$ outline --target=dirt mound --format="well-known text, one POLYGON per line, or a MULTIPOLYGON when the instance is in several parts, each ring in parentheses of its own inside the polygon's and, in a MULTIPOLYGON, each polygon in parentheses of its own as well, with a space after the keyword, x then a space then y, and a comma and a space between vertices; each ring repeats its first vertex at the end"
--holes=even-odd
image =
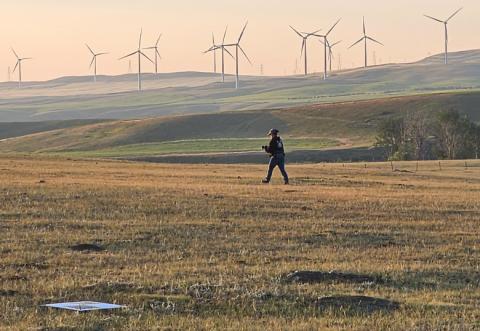
POLYGON ((85 252, 96 252, 103 251, 106 249, 98 245, 92 244, 79 244, 77 245, 70 246, 70 249, 74 251, 85 252))
POLYGON ((366 275, 347 273, 332 272, 308 271, 295 271, 282 277, 285 282, 292 283, 310 283, 333 282, 362 283, 369 282, 380 282, 380 278, 366 275))
POLYGON ((331 296, 319 298, 316 303, 321 310, 340 310, 352 313, 358 313, 369 314, 380 311, 381 312, 389 312, 397 309, 400 307, 399 303, 385 299, 363 296, 331 296))

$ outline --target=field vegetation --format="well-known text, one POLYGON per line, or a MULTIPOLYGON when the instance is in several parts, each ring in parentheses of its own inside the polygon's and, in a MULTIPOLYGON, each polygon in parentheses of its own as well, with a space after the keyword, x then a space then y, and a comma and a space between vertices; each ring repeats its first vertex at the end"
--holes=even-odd
POLYGON ((0 131, 4 132, 3 136, 10 139, 0 140, 0 151, 12 153, 32 153, 80 155, 85 156, 133 157, 149 154, 154 155, 173 153, 229 152, 235 151, 258 150, 263 143, 258 138, 265 137, 267 129, 274 127, 279 129, 291 151, 308 149, 317 150, 335 147, 368 147, 374 144, 378 129, 382 122, 400 119, 408 115, 422 117, 429 121, 436 119, 439 113, 451 109, 457 109, 462 116, 466 115, 474 122, 480 123, 480 114, 477 107, 480 102, 480 92, 466 92, 387 98, 364 101, 324 104, 307 105, 284 109, 241 111, 178 116, 166 116, 146 119, 105 121, 87 124, 73 122, 57 123, 59 129, 54 129, 51 121, 43 125, 31 122, 32 134, 27 133, 28 124, 16 123, 0 124, 0 131), (43 132, 38 132, 40 127, 47 127, 43 132))
POLYGON ((478 330, 480 326, 480 282, 479 271, 480 249, 480 161, 454 161, 407 163, 330 164, 288 166, 293 185, 283 186, 277 176, 272 185, 262 186, 259 182, 266 167, 250 165, 170 165, 44 157, 1 157, 0 162, 0 330, 186 330, 190 329, 247 330, 478 330), (128 307, 116 312, 79 314, 41 308, 41 304, 71 300, 93 300, 119 303, 128 307))
MULTIPOLYGON (((264 138, 224 139, 220 138, 218 139, 207 139, 185 140, 171 141, 155 143, 135 144, 91 151, 63 151, 59 154, 66 156, 89 157, 99 157, 103 158, 114 157, 148 156, 180 154, 197 154, 225 152, 244 152, 261 151, 261 146, 268 144, 268 138, 264 138)), ((288 139, 288 143, 285 147, 287 151, 315 150, 334 147, 342 144, 341 142, 325 138, 295 138, 288 139)))
POLYGON ((145 73, 144 78, 144 91, 140 94, 136 92, 136 75, 108 76, 98 76, 98 82, 94 84, 91 77, 65 77, 50 81, 34 83, 24 82, 24 89, 18 89, 14 82, 0 84, 0 93, 3 98, 0 103, 0 122, 22 122, 76 119, 137 119, 179 114, 213 113, 223 111, 229 111, 285 108, 308 104, 347 102, 404 96, 480 91, 480 50, 450 53, 450 66, 444 66, 441 54, 413 63, 379 65, 368 68, 349 69, 333 73, 328 81, 323 81, 319 73, 306 76, 241 76, 242 88, 237 91, 234 87, 234 76, 227 75, 225 84, 220 83, 220 75, 194 72, 162 73, 157 76, 145 73))

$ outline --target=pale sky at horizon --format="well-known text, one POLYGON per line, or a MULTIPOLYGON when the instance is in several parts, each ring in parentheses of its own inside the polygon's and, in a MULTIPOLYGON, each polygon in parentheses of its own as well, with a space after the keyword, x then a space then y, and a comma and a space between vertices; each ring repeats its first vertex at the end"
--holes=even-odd
MULTIPOLYGON (((98 73, 112 75, 128 73, 128 60, 118 61, 119 57, 136 50, 140 28, 144 30, 143 46, 149 46, 154 43, 159 33, 164 33, 159 47, 163 58, 159 66, 161 72, 184 71, 211 71, 213 66, 212 55, 203 55, 202 51, 210 47, 212 31, 220 40, 226 24, 230 25, 227 42, 236 39, 245 21, 250 21, 242 45, 253 62, 253 67, 242 59, 240 73, 245 74, 259 74, 261 64, 266 75, 293 74, 297 60, 300 74, 302 63, 300 56, 301 39, 289 29, 290 24, 303 31, 322 29, 326 31, 339 17, 343 19, 331 35, 331 41, 343 40, 335 51, 334 69, 338 66, 340 56, 343 68, 362 65, 363 59, 363 49, 360 45, 347 51, 347 47, 362 36, 362 15, 366 17, 368 34, 384 43, 385 47, 370 45, 369 62, 373 63, 373 51, 378 63, 414 61, 443 51, 443 25, 422 17, 424 13, 444 20, 459 7, 465 7, 449 24, 450 50, 455 51, 480 48, 480 38, 474 33, 480 30, 480 0, 424 0, 384 1, 376 0, 323 2, 310 0, 285 1, 271 0, 254 1, 250 0, 180 0, 163 3, 153 0, 32 0, 2 0, 2 24, 5 32, 0 37, 0 81, 6 80, 9 65, 13 70, 16 60, 10 50, 11 46, 22 56, 35 58, 24 64, 23 71, 24 80, 42 80, 71 75, 87 75, 91 72, 88 67, 91 57, 84 44, 88 42, 95 51, 106 51, 111 53, 98 60, 98 73)), ((319 42, 311 38, 309 42, 309 70, 319 72, 323 70, 323 49, 319 42)), ((227 58, 226 73, 234 73, 234 61, 227 58)), ((153 71, 153 66, 145 61, 143 67, 145 71, 153 71)), ((132 66, 135 72, 136 59, 132 57, 132 66)), ((12 81, 18 76, 12 75, 12 81)))

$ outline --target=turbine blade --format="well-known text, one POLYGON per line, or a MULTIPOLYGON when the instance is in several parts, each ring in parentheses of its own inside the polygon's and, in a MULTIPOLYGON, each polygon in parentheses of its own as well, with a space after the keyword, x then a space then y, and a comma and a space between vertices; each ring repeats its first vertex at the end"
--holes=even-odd
POLYGON ((223 37, 222 44, 226 43, 225 42, 225 40, 228 28, 228 26, 227 24, 223 37))
POLYGON ((303 56, 305 45, 306 47, 306 40, 307 39, 303 38, 301 50, 301 57, 303 56))
POLYGON ((89 68, 91 68, 95 60, 95 54, 92 58, 91 62, 90 63, 89 68))
POLYGON ((454 13, 445 21, 446 23, 450 21, 453 17, 459 13, 463 8, 458 9, 455 13, 454 13))
POLYGON ((120 60, 124 59, 133 55, 137 54, 139 51, 138 50, 131 53, 120 58, 118 59, 120 60))
POLYGON ((318 35, 316 34, 322 30, 323 29, 320 29, 313 32, 309 33, 306 33, 306 37, 314 36, 319 37, 324 37, 324 35, 318 35))
POLYGON ((88 44, 85 44, 88 49, 91 53, 92 55, 96 55, 95 54, 91 48, 90 48, 88 44))
POLYGON ((12 47, 11 49, 17 59, 19 59, 19 56, 18 55, 12 47))
POLYGON ((304 37, 301 33, 291 26, 289 27, 298 35, 302 38, 304 38, 304 37))
POLYGON ((101 52, 103 53, 99 53, 95 54, 95 56, 99 56, 109 54, 108 52, 101 52))
POLYGON ((204 53, 208 53, 214 51, 215 51, 222 48, 222 46, 216 46, 216 45, 211 47, 205 51, 204 52, 204 53))
POLYGON ((423 15, 428 18, 436 21, 441 23, 445 23, 441 20, 428 15, 423 15))
POLYGON ((16 64, 13 70, 13 74, 16 70, 16 68, 17 68, 20 61, 21 60, 17 60, 16 64))
POLYGON ((244 26, 240 35, 238 39, 238 42, 237 43, 239 44, 244 34, 246 27, 247 29, 248 22, 249 21, 247 21, 244 26))
POLYGON ((383 46, 384 46, 384 44, 368 36, 366 38, 374 42, 383 46))
POLYGON ((234 60, 235 58, 227 48, 223 47, 223 48, 227 54, 229 54, 234 60))
POLYGON ((337 45, 341 43, 343 41, 339 41, 337 42, 336 42, 333 44, 329 46, 332 48, 337 45))
POLYGON ((365 17, 363 17, 363 34, 366 35, 366 30, 365 17))
POLYGON ((159 57, 162 61, 162 57, 158 50, 159 49, 156 49, 156 53, 159 57))
POLYGON ((363 37, 349 47, 347 48, 349 49, 353 47, 364 40, 366 37, 363 37))
POLYGON ((239 44, 238 46, 240 50, 251 65, 252 65, 252 61, 251 61, 246 53, 239 44))
POLYGON ((140 51, 140 54, 150 61, 153 65, 154 63, 147 55, 140 51))
POLYGON ((336 26, 341 20, 340 18, 330 29, 326 34, 325 36, 328 36, 336 26))
POLYGON ((142 49, 141 48, 141 44, 142 38, 143 29, 142 27, 140 34, 139 41, 139 45, 138 50, 142 49))
POLYGON ((162 36, 162 34, 161 32, 156 42, 155 46, 157 47, 162 36))

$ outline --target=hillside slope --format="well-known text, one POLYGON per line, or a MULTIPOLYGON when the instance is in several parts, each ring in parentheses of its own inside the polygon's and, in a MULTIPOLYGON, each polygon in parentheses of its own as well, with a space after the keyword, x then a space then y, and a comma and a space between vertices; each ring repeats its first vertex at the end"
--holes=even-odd
POLYGON ((0 122, 0 139, 4 139, 9 138, 22 136, 37 133, 55 130, 64 128, 68 128, 102 122, 102 120, 97 120, 94 119, 90 120, 77 120, 55 121, 31 122, 0 122))
POLYGON ((136 87, 135 75, 127 75, 115 77, 100 77, 98 84, 91 83, 91 77, 68 77, 42 83, 26 83, 22 89, 16 88, 14 84, 0 84, 0 122, 81 119, 134 119, 179 114, 211 113, 220 111, 269 109, 290 107, 307 104, 326 103, 374 99, 385 97, 421 94, 439 92, 480 89, 480 50, 451 53, 449 66, 441 65, 440 56, 435 56, 415 63, 382 65, 364 69, 358 69, 335 72, 328 81, 323 81, 319 75, 279 77, 257 77, 247 76, 241 77, 241 90, 234 90, 234 76, 227 76, 227 83, 220 84, 218 75, 194 72, 163 74, 156 78, 150 74, 144 74, 145 91, 141 93, 134 91, 136 87))
MULTIPOLYGON (((480 122, 480 92, 436 94, 405 97, 385 98, 365 101, 310 105, 286 109, 249 111, 163 117, 137 120, 125 120, 104 122, 45 132, 0 141, 0 152, 40 152, 45 153, 86 152, 103 151, 106 155, 115 156, 113 149, 128 146, 129 153, 134 156, 136 150, 139 154, 144 145, 177 141, 192 141, 196 143, 189 147, 195 149, 200 143, 195 140, 246 138, 255 138, 264 137, 267 130, 272 127, 278 127, 284 136, 290 139, 319 138, 342 142, 341 145, 356 146, 369 146, 373 141, 377 125, 381 120, 391 116, 399 116, 407 112, 426 112, 433 116, 438 111, 454 108, 466 114, 475 121, 480 122)), ((155 154, 155 146, 149 145, 148 153, 155 154)), ((318 141, 325 148, 325 141, 318 141)), ((217 145, 215 151, 222 150, 217 145)))

